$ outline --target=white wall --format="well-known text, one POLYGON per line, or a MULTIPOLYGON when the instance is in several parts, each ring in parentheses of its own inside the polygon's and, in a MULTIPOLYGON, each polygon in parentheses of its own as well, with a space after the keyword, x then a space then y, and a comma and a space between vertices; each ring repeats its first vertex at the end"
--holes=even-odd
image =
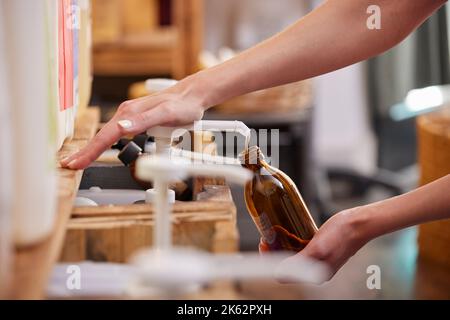
POLYGON ((238 50, 242 50, 254 45, 287 27, 308 12, 309 4, 309 0, 207 0, 205 3, 205 48, 214 51, 225 45, 238 50))
POLYGON ((373 173, 376 165, 376 141, 369 122, 366 86, 366 63, 360 63, 319 77, 314 80, 315 98, 313 124, 313 137, 314 157, 320 166, 345 168, 368 174, 373 173))

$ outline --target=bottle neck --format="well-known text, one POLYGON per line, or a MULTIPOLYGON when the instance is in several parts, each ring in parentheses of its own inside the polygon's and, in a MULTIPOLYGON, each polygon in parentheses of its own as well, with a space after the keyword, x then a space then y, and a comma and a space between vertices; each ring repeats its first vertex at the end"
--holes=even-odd
POLYGON ((253 146, 241 153, 239 157, 241 162, 242 166, 249 169, 253 171, 257 171, 263 167, 268 165, 265 160, 264 156, 259 148, 260 147, 253 146))

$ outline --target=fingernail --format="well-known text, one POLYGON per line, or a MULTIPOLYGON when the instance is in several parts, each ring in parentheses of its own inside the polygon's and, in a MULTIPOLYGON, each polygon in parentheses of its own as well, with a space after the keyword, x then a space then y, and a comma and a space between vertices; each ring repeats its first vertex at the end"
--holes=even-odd
POLYGON ((61 161, 59 162, 64 164, 68 162, 70 158, 70 156, 68 156, 60 160, 61 161))
POLYGON ((77 160, 78 159, 75 159, 71 161, 67 164, 67 167, 72 168, 74 168, 72 167, 76 164, 77 160))
POLYGON ((122 120, 118 121, 118 124, 124 129, 130 129, 132 126, 132 122, 129 120, 122 120))

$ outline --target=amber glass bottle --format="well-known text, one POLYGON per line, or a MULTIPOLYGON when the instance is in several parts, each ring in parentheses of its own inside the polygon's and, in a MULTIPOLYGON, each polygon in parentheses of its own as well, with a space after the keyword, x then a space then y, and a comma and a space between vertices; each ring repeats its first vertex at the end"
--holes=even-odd
POLYGON ((248 182, 245 188, 245 199, 247 208, 253 219, 259 231, 264 242, 268 245, 271 250, 285 250, 298 252, 303 249, 312 238, 317 230, 315 223, 310 213, 294 183, 285 173, 271 166, 264 160, 264 156, 261 152, 259 148, 254 146, 243 152, 240 156, 242 165, 255 173, 252 181, 248 182))

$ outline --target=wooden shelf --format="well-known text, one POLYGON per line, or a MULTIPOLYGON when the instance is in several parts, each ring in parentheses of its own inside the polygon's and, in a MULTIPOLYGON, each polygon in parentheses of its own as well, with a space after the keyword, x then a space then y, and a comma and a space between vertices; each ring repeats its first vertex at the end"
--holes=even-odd
MULTIPOLYGON (((57 214, 53 231, 49 237, 37 244, 32 246, 17 249, 14 257, 14 261, 12 281, 10 293, 10 298, 15 299, 41 299, 45 297, 45 291, 47 283, 52 271, 53 266, 59 257, 66 231, 66 225, 72 211, 73 202, 78 189, 82 174, 82 170, 75 171, 61 168, 58 164, 58 178, 59 182, 58 191, 57 214)), ((74 138, 70 141, 66 142, 58 153, 58 159, 62 158, 86 145, 96 132, 100 117, 100 112, 98 108, 90 107, 76 120, 74 138)))
POLYGON ((172 0, 172 22, 171 26, 159 26, 157 0, 94 0, 92 14, 93 20, 93 59, 94 75, 101 76, 134 76, 169 75, 174 78, 180 79, 198 70, 198 55, 202 49, 203 33, 203 0, 172 0))
POLYGON ((144 33, 128 35, 113 43, 98 44, 94 46, 93 64, 95 74, 100 76, 131 75, 163 74, 172 72, 173 66, 174 50, 176 50, 177 29, 169 27, 150 31, 144 33))

